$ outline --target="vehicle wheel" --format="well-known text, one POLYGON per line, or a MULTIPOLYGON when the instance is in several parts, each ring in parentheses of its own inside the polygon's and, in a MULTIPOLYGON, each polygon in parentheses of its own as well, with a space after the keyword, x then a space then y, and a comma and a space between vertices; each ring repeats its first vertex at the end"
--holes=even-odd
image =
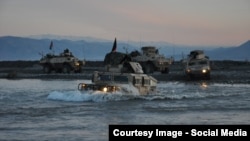
POLYGON ((189 81, 194 79, 194 76, 191 74, 186 74, 187 76, 187 80, 189 81))
POLYGON ((205 77, 206 80, 210 80, 210 74, 207 74, 205 77))
POLYGON ((62 73, 62 69, 57 69, 56 72, 58 73, 62 73))
POLYGON ((169 73, 169 69, 168 68, 164 68, 166 69, 164 70, 160 73, 168 74, 169 73))
POLYGON ((70 66, 68 65, 64 65, 63 68, 62 72, 65 73, 70 73, 70 66))
POLYGON ((49 65, 45 65, 43 68, 43 72, 46 73, 50 73, 51 71, 51 69, 49 65))
POLYGON ((80 67, 78 71, 77 72, 77 73, 81 73, 82 72, 82 68, 80 67))
POLYGON ((151 64, 146 64, 143 68, 144 73, 146 74, 153 73, 153 69, 151 64))

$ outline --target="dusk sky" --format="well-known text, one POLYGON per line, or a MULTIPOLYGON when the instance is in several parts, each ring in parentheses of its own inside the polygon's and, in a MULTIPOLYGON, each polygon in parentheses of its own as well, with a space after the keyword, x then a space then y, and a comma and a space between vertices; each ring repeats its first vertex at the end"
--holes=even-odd
POLYGON ((234 46, 238 45, 250 39, 250 0, 0 0, 0 36, 5 36, 9 35, 16 36, 24 36, 44 34, 50 34, 76 36, 87 36, 105 39, 112 40, 116 37, 118 40, 129 41, 163 41, 177 44, 192 45, 205 45, 234 46))

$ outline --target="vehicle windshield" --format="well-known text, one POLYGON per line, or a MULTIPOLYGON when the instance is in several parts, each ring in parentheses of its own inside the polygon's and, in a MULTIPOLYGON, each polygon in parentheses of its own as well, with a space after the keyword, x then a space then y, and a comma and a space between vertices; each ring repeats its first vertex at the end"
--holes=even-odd
POLYGON ((114 81, 121 82, 128 82, 128 77, 126 76, 114 76, 114 81))
POLYGON ((102 74, 102 76, 101 74, 99 79, 102 81, 107 81, 111 82, 112 81, 117 82, 128 83, 128 77, 127 76, 119 75, 113 75, 115 76, 107 74, 106 76, 106 74, 102 74))
POLYGON ((191 66, 195 65, 195 62, 189 62, 188 65, 191 66))
POLYGON ((207 64, 207 61, 202 61, 198 62, 200 65, 204 65, 207 64))
POLYGON ((189 66, 198 65, 204 65, 208 64, 208 61, 204 60, 195 62, 193 61, 188 63, 189 66))

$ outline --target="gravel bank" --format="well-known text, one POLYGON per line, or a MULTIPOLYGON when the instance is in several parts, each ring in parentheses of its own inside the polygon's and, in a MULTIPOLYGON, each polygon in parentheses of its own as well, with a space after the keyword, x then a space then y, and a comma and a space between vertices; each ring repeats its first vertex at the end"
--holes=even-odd
MULTIPOLYGON (((15 61, 13 62, 0 62, 0 78, 3 79, 75 79, 79 80, 84 79, 91 79, 92 71, 99 71, 103 70, 103 66, 102 62, 89 62, 84 68, 82 73, 76 73, 64 74, 52 72, 51 74, 46 74, 42 73, 42 69, 37 62, 33 61, 29 62, 25 62, 20 63, 20 62, 15 61), (19 65, 12 65, 17 64, 19 65)), ((197 79, 191 81, 206 81, 220 83, 243 83, 250 84, 250 62, 228 61, 214 61, 210 63, 212 67, 211 74, 211 80, 205 80, 197 79)), ((191 80, 187 80, 185 75, 183 71, 183 68, 180 62, 176 62, 176 63, 170 66, 170 70, 169 74, 162 74, 158 72, 151 74, 154 77, 159 81, 183 81, 188 82, 191 80)))

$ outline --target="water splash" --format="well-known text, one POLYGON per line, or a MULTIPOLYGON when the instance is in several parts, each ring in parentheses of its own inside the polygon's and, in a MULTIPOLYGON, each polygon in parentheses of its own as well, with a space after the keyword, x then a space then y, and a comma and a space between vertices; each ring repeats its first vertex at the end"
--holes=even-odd
POLYGON ((99 102, 116 101, 131 100, 135 99, 148 100, 175 100, 195 98, 203 98, 223 96, 229 96, 249 93, 245 90, 249 88, 249 85, 240 85, 222 84, 218 84, 198 83, 188 84, 177 82, 169 82, 167 83, 162 83, 158 84, 157 91, 158 92, 146 95, 140 95, 137 89, 131 85, 127 85, 121 86, 124 88, 124 92, 107 93, 100 91, 77 91, 79 90, 71 91, 54 91, 50 92, 47 98, 50 100, 68 101, 75 102, 99 102), (220 91, 220 93, 217 92, 220 91))

